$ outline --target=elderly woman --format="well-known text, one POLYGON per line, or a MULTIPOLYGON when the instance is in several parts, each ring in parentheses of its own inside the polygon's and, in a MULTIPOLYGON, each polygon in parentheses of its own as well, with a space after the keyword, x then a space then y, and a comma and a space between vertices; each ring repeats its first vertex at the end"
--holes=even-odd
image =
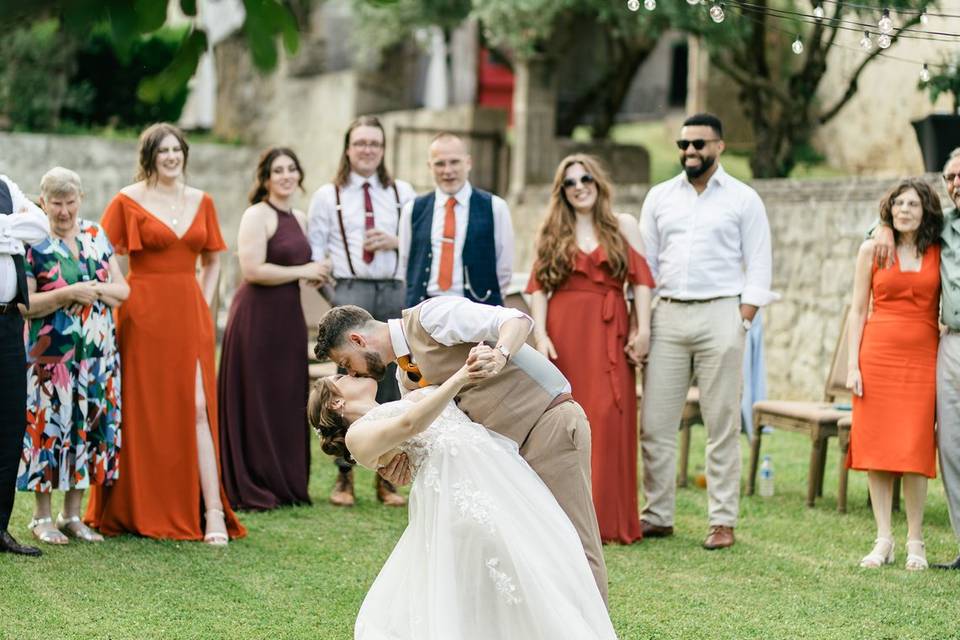
POLYGON ((862 568, 875 568, 895 562, 891 518, 893 477, 902 475, 907 519, 906 570, 922 570, 928 567, 922 535, 922 523, 928 480, 936 476, 936 373, 939 338, 938 319, 940 296, 940 236, 944 220, 938 195, 926 182, 916 179, 903 180, 882 198, 880 209, 880 221, 894 232, 895 251, 893 268, 878 269, 873 260, 877 240, 864 241, 857 258, 848 328, 849 358, 847 385, 853 393, 853 424, 847 462, 849 468, 866 471, 877 531, 874 547, 860 562, 862 568))
POLYGON ((34 515, 29 527, 39 542, 65 545, 70 537, 95 543, 103 538, 79 520, 83 491, 92 485, 110 484, 117 478, 120 443, 120 364, 111 309, 126 299, 130 291, 114 254, 114 250, 99 224, 78 218, 83 192, 78 174, 58 166, 42 176, 40 205, 50 219, 51 237, 31 247, 25 256, 31 305, 25 315, 29 320, 27 340, 27 425, 18 477, 18 490, 34 492, 36 500, 34 515), (53 490, 65 491, 64 505, 55 522, 52 517, 51 494, 53 490))
POLYGON ((535 324, 536 348, 555 363, 571 383, 574 399, 583 406, 591 425, 592 490, 602 541, 631 544, 642 538, 637 497, 637 419, 635 366, 647 355, 650 333, 650 291, 654 283, 642 253, 642 241, 637 220, 628 214, 615 214, 612 209, 612 185, 597 158, 578 154, 564 158, 556 171, 550 201, 537 238, 537 256, 527 289, 533 296, 531 308, 535 324), (625 287, 631 288, 639 327, 630 333, 625 287))

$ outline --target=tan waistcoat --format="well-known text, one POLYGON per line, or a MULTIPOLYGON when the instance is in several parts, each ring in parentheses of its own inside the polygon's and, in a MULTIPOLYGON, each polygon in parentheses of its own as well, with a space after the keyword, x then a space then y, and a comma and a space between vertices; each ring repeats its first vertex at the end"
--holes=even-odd
MULTIPOLYGON (((556 396, 570 390, 568 381, 552 363, 529 345, 524 345, 518 353, 512 356, 503 370, 494 377, 466 384, 456 398, 458 406, 474 421, 522 445, 531 429, 556 396)), ((402 326, 412 357, 424 378, 431 384, 441 384, 453 375, 465 362, 474 343, 446 346, 433 339, 420 323, 420 306, 402 311, 402 326)))

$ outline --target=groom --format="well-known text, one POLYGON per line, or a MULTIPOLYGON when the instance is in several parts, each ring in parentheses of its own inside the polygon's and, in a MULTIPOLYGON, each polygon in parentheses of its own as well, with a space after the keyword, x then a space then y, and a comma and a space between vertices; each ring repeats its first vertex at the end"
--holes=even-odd
MULTIPOLYGON (((458 297, 436 297, 403 311, 401 318, 380 322, 358 306, 334 307, 321 318, 315 354, 319 360, 327 357, 354 376, 382 378, 388 362, 397 361, 401 386, 412 388, 443 383, 467 362, 471 371, 484 373, 484 377, 466 384, 456 399, 458 406, 474 421, 518 443, 521 454, 549 488, 579 534, 588 561, 605 602, 607 597, 607 576, 592 498, 590 467, 590 428, 582 408, 572 400, 570 384, 553 363, 524 343, 534 323, 527 315, 513 309, 480 304, 458 297)), ((409 465, 403 453, 392 460, 383 472, 389 480, 402 484, 409 481, 409 465)))

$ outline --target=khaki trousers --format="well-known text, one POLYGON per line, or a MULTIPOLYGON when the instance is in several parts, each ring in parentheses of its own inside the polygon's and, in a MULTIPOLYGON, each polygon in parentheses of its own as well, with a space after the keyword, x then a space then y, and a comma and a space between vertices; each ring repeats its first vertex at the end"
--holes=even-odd
POLYGON ((569 400, 545 412, 535 424, 520 449, 521 455, 534 470, 550 490, 563 510, 572 522, 581 540, 588 562, 593 573, 603 600, 607 601, 607 572, 603 556, 601 539, 592 497, 591 480, 591 436, 589 423, 583 410, 578 403, 569 400))
POLYGON ((741 461, 739 432, 743 352, 746 332, 742 329, 738 298, 733 297, 698 303, 682 303, 660 300, 653 313, 650 353, 644 375, 641 433, 645 504, 642 519, 657 526, 673 526, 675 511, 677 434, 686 396, 694 374, 700 390, 700 406, 707 433, 706 462, 709 525, 735 526, 738 517, 741 461))

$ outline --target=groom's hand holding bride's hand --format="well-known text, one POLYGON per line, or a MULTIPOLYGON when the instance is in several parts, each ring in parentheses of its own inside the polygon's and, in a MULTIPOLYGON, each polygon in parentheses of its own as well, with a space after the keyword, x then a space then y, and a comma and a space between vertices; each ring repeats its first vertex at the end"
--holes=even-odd
POLYGON ((485 379, 499 374, 506 364, 506 358, 502 352, 487 345, 481 343, 472 348, 468 356, 466 363, 466 369, 468 374, 471 379, 485 379))

